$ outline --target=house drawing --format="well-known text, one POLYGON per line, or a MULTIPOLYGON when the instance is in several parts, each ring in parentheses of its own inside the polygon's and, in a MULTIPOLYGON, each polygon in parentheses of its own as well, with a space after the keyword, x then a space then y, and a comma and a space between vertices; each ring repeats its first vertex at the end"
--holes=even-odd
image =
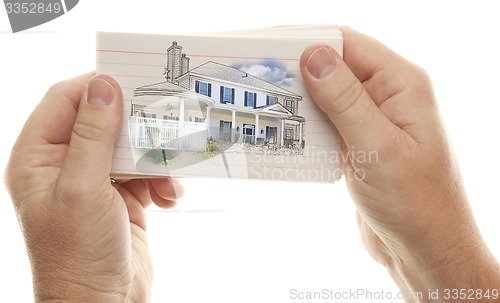
POLYGON ((304 130, 305 119, 298 115, 298 104, 302 97, 290 91, 233 67, 212 61, 208 61, 194 68, 189 67, 190 58, 182 52, 183 47, 174 42, 167 50, 165 74, 166 81, 138 87, 134 91, 129 119, 129 137, 131 146, 136 148, 163 149, 177 149, 197 151, 205 151, 207 147, 207 140, 211 138, 222 144, 226 143, 231 144, 245 143, 283 148, 303 149, 305 145, 304 130))

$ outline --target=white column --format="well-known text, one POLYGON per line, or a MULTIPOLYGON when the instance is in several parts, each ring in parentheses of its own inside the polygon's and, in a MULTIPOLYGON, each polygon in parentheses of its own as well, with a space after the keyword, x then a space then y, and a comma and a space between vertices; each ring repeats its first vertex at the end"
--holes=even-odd
POLYGON ((284 130, 285 121, 283 118, 281 121, 281 131, 280 146, 283 146, 284 144, 284 139, 285 135, 284 130))
POLYGON ((231 132, 231 142, 234 143, 235 143, 236 139, 235 137, 236 133, 236 111, 234 110, 232 110, 232 115, 231 132))
POLYGON ((211 107, 206 106, 206 117, 205 121, 207 128, 207 135, 209 139, 211 136, 211 129, 210 131, 211 126, 211 122, 210 117, 211 107))
POLYGON ((179 144, 179 148, 181 149, 183 144, 182 143, 183 138, 184 134, 183 130, 184 128, 184 123, 185 119, 184 118, 185 114, 184 107, 185 106, 184 102, 184 98, 180 98, 179 120, 179 136, 178 140, 179 144))
POLYGON ((300 148, 302 146, 303 136, 303 122, 299 122, 299 144, 300 148))
POLYGON ((257 114, 255 114, 255 143, 254 141, 255 145, 257 142, 257 138, 258 138, 260 134, 259 123, 259 115, 257 114))
POLYGON ((179 112, 180 110, 179 117, 179 122, 181 122, 181 127, 185 126, 184 125, 184 119, 185 113, 184 109, 185 105, 184 102, 184 98, 180 98, 180 108, 179 112))
POLYGON ((143 147, 139 145, 142 140, 139 139, 142 137, 141 128, 139 124, 139 116, 137 113, 135 116, 135 122, 134 139, 133 137, 134 143, 134 147, 138 148, 139 147, 143 147))

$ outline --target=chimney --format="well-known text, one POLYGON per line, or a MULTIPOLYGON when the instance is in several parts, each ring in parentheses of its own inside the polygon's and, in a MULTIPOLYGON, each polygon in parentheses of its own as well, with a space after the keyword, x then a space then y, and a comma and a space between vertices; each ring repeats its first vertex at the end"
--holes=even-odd
POLYGON ((178 76, 179 77, 182 73, 181 58, 182 50, 182 46, 180 46, 174 41, 171 46, 167 49, 167 56, 166 77, 168 82, 174 83, 178 76))
POLYGON ((186 56, 187 55, 183 53, 181 57, 181 76, 189 71, 189 62, 190 58, 186 56))

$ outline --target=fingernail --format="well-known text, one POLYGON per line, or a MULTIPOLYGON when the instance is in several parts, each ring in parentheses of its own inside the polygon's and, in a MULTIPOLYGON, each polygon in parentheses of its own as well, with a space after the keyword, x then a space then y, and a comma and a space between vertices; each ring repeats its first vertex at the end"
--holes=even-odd
POLYGON ((115 91, 111 84, 103 79, 99 78, 92 78, 88 84, 87 104, 94 106, 104 107, 112 103, 115 97, 115 91))
POLYGON ((332 49, 324 47, 317 49, 311 53, 307 62, 306 67, 310 74, 317 79, 321 79, 326 77, 334 71, 337 65, 337 61, 332 49))

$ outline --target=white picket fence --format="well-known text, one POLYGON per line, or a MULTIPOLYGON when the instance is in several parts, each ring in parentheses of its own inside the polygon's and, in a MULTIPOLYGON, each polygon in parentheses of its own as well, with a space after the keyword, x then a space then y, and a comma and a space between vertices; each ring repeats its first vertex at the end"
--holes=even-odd
POLYGON ((186 122, 134 116, 129 117, 129 139, 131 147, 149 149, 167 149, 201 151, 205 151, 207 147, 207 128, 205 123, 191 122, 186 122))

